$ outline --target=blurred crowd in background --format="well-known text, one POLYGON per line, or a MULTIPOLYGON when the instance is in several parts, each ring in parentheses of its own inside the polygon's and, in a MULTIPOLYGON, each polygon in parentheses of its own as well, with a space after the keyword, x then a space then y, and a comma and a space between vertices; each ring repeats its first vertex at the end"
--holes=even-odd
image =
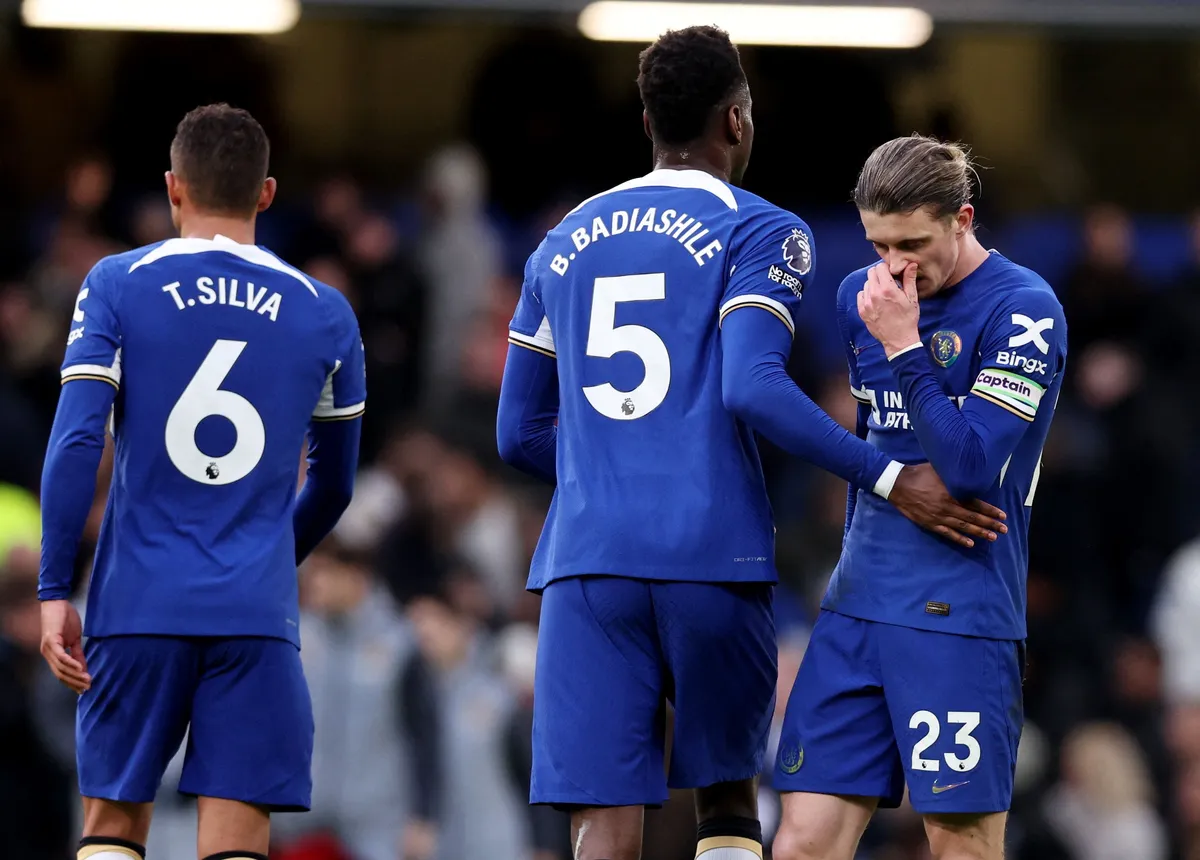
MULTIPOLYGON (((464 142, 437 148, 406 195, 378 194, 349 174, 332 173, 262 217, 259 243, 346 294, 359 315, 367 358, 369 394, 357 494, 335 532, 301 569, 303 654, 316 716, 313 811, 273 819, 279 860, 566 860, 571 853, 565 814, 527 805, 532 693, 539 601, 522 587, 551 492, 502 465, 495 450, 495 411, 522 264, 543 233, 574 204, 559 194, 516 223, 490 203, 489 178, 501 170, 464 142)), ((1068 373, 1036 495, 1030 558, 1027 714, 1009 836, 1013 860, 1200 860, 1200 493, 1200 400, 1200 222, 1172 221, 1174 263, 1143 266, 1154 232, 1107 203, 1059 217, 1061 237, 1047 249, 1047 228, 983 219, 984 244, 1036 269, 1044 259, 1071 326, 1068 373)), ((173 235, 164 194, 122 189, 105 152, 77 156, 63 175, 59 194, 21 212, 0 269, 0 855, 11 860, 70 858, 80 824, 74 781, 74 696, 56 683, 38 656, 38 490, 72 304, 84 275, 102 256, 173 235)), ((762 444, 778 528, 780 669, 778 723, 822 592, 841 545, 845 484, 762 444)), ((873 254, 844 208, 829 216, 797 210, 814 228, 822 287, 811 296, 790 369, 807 392, 848 428, 855 413, 828 311, 834 285, 873 254)), ((194 856, 194 806, 175 792, 178 760, 165 779, 148 850, 151 860, 183 860, 194 856)), ((920 819, 907 807, 878 816, 863 842, 862 860, 920 860, 925 857, 920 819)), ((647 815, 647 858, 673 860, 694 856, 694 817, 686 793, 647 815)), ((112 465, 107 453, 77 570, 81 603, 112 465)), ((779 814, 768 776, 759 795, 768 842, 779 814)), ((760 176, 757 189, 769 195, 770 176, 760 176)))

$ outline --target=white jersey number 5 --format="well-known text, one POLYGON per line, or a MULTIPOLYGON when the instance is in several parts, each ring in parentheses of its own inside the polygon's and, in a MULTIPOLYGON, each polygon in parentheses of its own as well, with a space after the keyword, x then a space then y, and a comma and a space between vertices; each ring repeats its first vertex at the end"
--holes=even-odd
POLYGON ((245 341, 217 340, 169 414, 165 431, 166 450, 172 462, 183 475, 199 483, 211 485, 226 485, 242 479, 254 469, 261 459, 265 448, 265 429, 261 416, 247 399, 239 394, 219 388, 247 345, 245 341), (200 422, 211 416, 224 417, 233 424, 237 440, 230 452, 218 457, 210 456, 199 449, 194 438, 200 422))
POLYGON ((643 381, 629 392, 621 392, 609 383, 586 387, 582 389, 590 404, 602 415, 617 420, 634 420, 648 415, 664 401, 669 388, 671 371, 669 354, 662 339, 651 329, 638 325, 615 326, 616 305, 621 302, 665 300, 665 274, 654 273, 595 278, 591 315, 586 352, 589 356, 609 358, 621 352, 633 352, 642 362, 645 369, 643 381))

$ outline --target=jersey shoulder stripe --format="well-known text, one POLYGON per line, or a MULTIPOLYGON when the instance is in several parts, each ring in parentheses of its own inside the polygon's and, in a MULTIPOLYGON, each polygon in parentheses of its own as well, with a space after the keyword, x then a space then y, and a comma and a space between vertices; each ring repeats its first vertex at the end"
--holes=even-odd
POLYGON ((722 201, 730 210, 737 211, 739 207, 738 200, 729 186, 710 174, 703 171, 691 169, 657 169, 646 175, 632 179, 586 199, 578 205, 568 214, 568 218, 594 201, 611 194, 633 189, 656 187, 702 190, 710 193, 722 201))
POLYGON ((219 251, 236 256, 251 264, 274 270, 290 276, 301 283, 315 296, 319 296, 317 289, 308 277, 258 246, 241 244, 218 234, 213 240, 194 238, 180 238, 167 240, 133 263, 129 268, 129 274, 139 268, 169 257, 219 251))

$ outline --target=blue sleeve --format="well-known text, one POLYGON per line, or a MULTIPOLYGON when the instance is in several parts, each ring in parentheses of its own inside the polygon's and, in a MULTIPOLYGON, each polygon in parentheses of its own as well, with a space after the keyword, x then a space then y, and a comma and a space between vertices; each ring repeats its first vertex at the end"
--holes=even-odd
POLYGON ((719 311, 719 322, 722 326, 730 313, 740 308, 756 308, 766 311, 776 318, 794 335, 803 292, 814 276, 815 248, 808 226, 797 217, 782 210, 772 210, 763 217, 749 217, 739 227, 731 253, 731 266, 719 311))
MULTIPOLYGON (((857 404, 855 433, 856 437, 865 441, 868 436, 871 404, 862 386, 854 344, 850 332, 846 304, 847 291, 852 277, 843 281, 836 298, 835 315, 840 337, 844 348, 847 362, 850 391, 857 404)), ((848 535, 853 518, 859 488, 853 484, 848 484, 846 510, 843 539, 848 535)))
POLYGON ((555 346, 549 321, 544 310, 538 285, 539 264, 543 246, 539 246, 526 262, 520 296, 509 326, 509 343, 522 347, 555 358, 555 346))
POLYGON ((63 381, 70 379, 100 379, 118 388, 121 380, 121 349, 122 337, 116 307, 116 295, 110 283, 109 273, 111 266, 107 259, 97 264, 86 277, 75 302, 61 373, 63 381))
POLYGON ((340 293, 326 286, 334 315, 333 369, 328 376, 310 423, 307 477, 292 512, 297 565, 328 535, 350 503, 357 473, 362 421, 366 399, 366 375, 364 349, 357 320, 350 305, 340 293))
POLYGON ((38 588, 39 600, 67 599, 70 594, 79 542, 94 499, 97 473, 104 450, 105 429, 117 392, 112 379, 80 375, 72 377, 72 384, 64 384, 60 394, 42 473, 41 513, 42 519, 42 549, 38 588))
POLYGON ((333 305, 335 327, 333 349, 333 366, 312 417, 314 421, 342 421, 360 417, 365 412, 366 392, 366 375, 364 350, 358 322, 349 304, 341 294, 331 288, 326 288, 333 305))
POLYGON ((357 469, 362 420, 361 415, 347 420, 314 420, 310 426, 307 477, 297 499, 293 515, 293 526, 296 548, 296 563, 300 564, 334 527, 351 501, 357 469))
POLYGON ((502 459, 513 467, 551 484, 556 483, 557 423, 559 400, 557 361, 543 353, 512 343, 509 347, 500 393, 497 421, 497 444, 502 459))
POLYGON ((1030 423, 1036 418, 1043 397, 1050 384, 1066 365, 1066 328, 1060 304, 1048 288, 1044 290, 1015 290, 991 316, 980 342, 981 369, 960 411, 946 395, 932 371, 925 348, 913 348, 894 355, 889 363, 898 384, 923 451, 953 496, 961 499, 978 497, 990 489, 1030 423))
MULTIPOLYGON (((853 484, 848 484, 845 520, 843 534, 843 541, 847 537, 851 526, 856 505, 859 488, 853 484)), ((868 433, 868 420, 870 412, 869 408, 859 403, 856 410, 856 422, 855 437, 866 441, 868 433)))
POLYGON ((786 364, 791 348, 791 332, 778 324, 773 314, 761 311, 733 314, 726 319, 721 331, 723 400, 727 409, 784 450, 843 478, 853 485, 877 492, 885 498, 901 468, 873 446, 849 433, 808 398, 787 374, 786 364))
POLYGON ((499 453, 504 460, 515 468, 552 484, 556 481, 557 420, 559 400, 556 353, 551 327, 541 301, 538 281, 542 245, 527 259, 520 296, 509 327, 509 347, 501 388, 496 430, 499 453))

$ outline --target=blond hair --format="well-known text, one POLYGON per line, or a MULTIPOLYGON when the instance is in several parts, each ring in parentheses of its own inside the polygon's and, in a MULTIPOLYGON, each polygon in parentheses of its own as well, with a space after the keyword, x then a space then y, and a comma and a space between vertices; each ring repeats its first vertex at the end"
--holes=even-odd
POLYGON ((894 139, 876 148, 867 159, 859 175, 853 195, 858 210, 883 215, 912 212, 923 207, 930 207, 937 218, 953 215, 972 199, 972 177, 978 183, 978 175, 965 146, 915 134, 894 139))

